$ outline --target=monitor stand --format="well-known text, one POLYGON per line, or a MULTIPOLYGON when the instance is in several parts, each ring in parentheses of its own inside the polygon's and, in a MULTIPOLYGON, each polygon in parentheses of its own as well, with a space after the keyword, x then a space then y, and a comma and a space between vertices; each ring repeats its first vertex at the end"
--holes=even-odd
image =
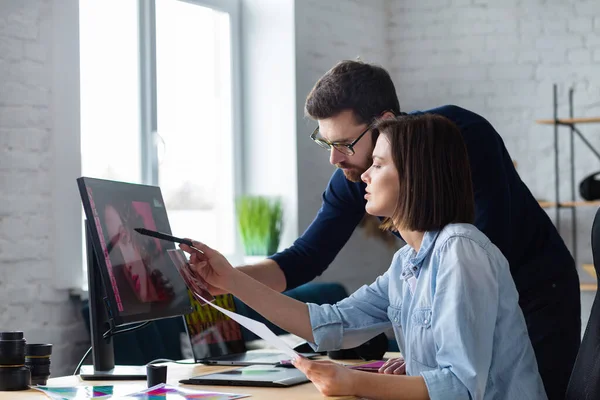
POLYGON ((108 371, 95 371, 93 365, 82 365, 80 372, 81 379, 85 381, 119 381, 123 380, 127 381, 142 380, 146 380, 146 367, 142 365, 117 365, 112 369, 108 371))
POLYGON ((81 379, 86 380, 147 380, 146 367, 144 366, 126 366, 116 365, 113 369, 106 371, 96 371, 92 365, 85 365, 81 367, 80 374, 81 379))
POLYGON ((81 367, 80 374, 82 380, 147 380, 146 366, 115 366, 114 359, 114 348, 112 338, 103 339, 103 335, 111 326, 107 313, 106 296, 96 252, 95 252, 88 225, 90 221, 86 220, 86 241, 89 293, 90 326, 92 349, 93 365, 85 365, 81 367))

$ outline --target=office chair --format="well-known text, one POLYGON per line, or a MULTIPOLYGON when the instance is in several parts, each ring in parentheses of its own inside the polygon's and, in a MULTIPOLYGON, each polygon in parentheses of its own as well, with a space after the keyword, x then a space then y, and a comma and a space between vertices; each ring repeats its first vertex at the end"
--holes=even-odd
MULTIPOLYGON (((566 400, 595 400, 600 399, 600 294, 596 292, 589 319, 570 379, 567 390, 566 396, 566 400)), ((595 216, 592 227, 591 239, 594 267, 596 271, 597 281, 600 282, 600 209, 598 209, 595 216)))

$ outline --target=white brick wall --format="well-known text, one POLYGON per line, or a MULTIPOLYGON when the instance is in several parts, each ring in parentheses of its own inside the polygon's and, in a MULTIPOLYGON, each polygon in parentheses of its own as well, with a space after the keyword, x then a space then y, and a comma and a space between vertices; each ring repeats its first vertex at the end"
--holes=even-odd
MULTIPOLYGON (((518 163, 518 171, 535 196, 552 200, 554 195, 553 128, 534 124, 535 119, 552 118, 552 83, 559 84, 559 116, 568 117, 568 88, 574 87, 575 116, 600 116, 600 9, 600 2, 596 0, 541 1, 537 0, 382 0, 378 1, 352 0, 326 1, 296 0, 297 103, 300 108, 308 92, 318 77, 339 60, 357 57, 384 65, 392 74, 403 110, 424 109, 450 103, 469 108, 490 120, 504 139, 511 155, 518 163)), ((302 133, 310 131, 312 124, 299 118, 298 129, 299 229, 304 229, 312 219, 320 204, 320 194, 332 171, 325 158, 314 151, 302 133)), ((352 288, 371 279, 373 269, 387 257, 384 252, 381 259, 353 261, 360 254, 374 255, 370 244, 363 245, 355 236, 325 275, 325 279, 340 280, 352 288)), ((591 262, 589 235, 595 208, 579 208, 577 212, 579 262, 591 262)), ((600 163, 580 141, 576 140, 576 182, 591 173, 600 170, 600 163)), ((560 130, 562 199, 570 199, 568 152, 569 134, 565 127, 560 130)), ((580 125, 581 130, 596 147, 600 148, 600 125, 580 125)), ((561 212, 561 233, 570 246, 570 211, 561 212)), ((548 210, 553 219, 554 210, 548 210)))
MULTIPOLYGON (((388 40, 391 52, 390 67, 404 110, 423 109, 451 103, 469 108, 490 120, 504 139, 511 155, 518 163, 518 172, 537 198, 553 199, 554 168, 553 159, 553 127, 533 124, 535 119, 552 118, 552 83, 559 84, 560 117, 568 117, 568 87, 575 87, 575 116, 600 116, 600 0, 537 1, 533 0, 449 0, 441 1, 389 0, 389 23, 388 40)), ((595 208, 579 208, 578 213, 578 246, 580 263, 592 261, 589 243, 590 230, 595 208)), ((600 169, 600 163, 580 141, 576 139, 576 181, 600 169)), ((569 134, 566 128, 560 130, 562 199, 570 199, 568 152, 569 134)), ((600 148, 600 125, 580 125, 581 130, 594 145, 600 148)), ((561 213, 561 233, 570 246, 570 212, 566 210, 561 213)))
POLYGON ((80 315, 79 303, 70 299, 67 291, 55 289, 54 270, 54 253, 55 245, 52 226, 57 223, 52 212, 53 175, 55 159, 52 150, 52 71, 52 45, 53 0, 1 0, 0 5, 0 330, 23 330, 29 343, 42 342, 53 343, 52 376, 70 374, 87 346, 87 334, 80 315))

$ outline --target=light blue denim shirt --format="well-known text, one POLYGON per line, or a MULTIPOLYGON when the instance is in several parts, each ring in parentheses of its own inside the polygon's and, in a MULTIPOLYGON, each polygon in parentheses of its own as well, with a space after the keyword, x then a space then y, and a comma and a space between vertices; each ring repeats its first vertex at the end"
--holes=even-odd
POLYGON ((451 224, 438 232, 426 232, 417 254, 410 246, 405 246, 396 253, 388 271, 369 286, 363 286, 349 297, 333 305, 308 304, 315 342, 312 347, 320 351, 356 347, 392 326, 401 352, 405 357, 407 375, 423 376, 431 399, 528 399, 543 400, 547 398, 542 383, 522 312, 518 304, 518 296, 505 256, 475 227, 468 224, 451 224), (415 282, 412 291, 410 281, 415 282))

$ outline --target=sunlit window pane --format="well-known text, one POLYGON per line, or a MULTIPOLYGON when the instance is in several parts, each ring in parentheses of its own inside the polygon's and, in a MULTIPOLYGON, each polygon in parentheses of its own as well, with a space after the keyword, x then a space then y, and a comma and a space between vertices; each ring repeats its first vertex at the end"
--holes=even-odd
POLYGON ((139 183, 141 178, 141 164, 139 118, 140 109, 139 92, 139 76, 138 21, 137 1, 109 0, 80 0, 80 65, 81 87, 81 131, 82 173, 86 176, 139 183))
POLYGON ((167 0, 156 0, 157 116, 158 134, 159 181, 167 207, 172 230, 177 234, 197 238, 231 255, 234 251, 234 228, 232 124, 229 15, 209 8, 181 1, 167 0))

